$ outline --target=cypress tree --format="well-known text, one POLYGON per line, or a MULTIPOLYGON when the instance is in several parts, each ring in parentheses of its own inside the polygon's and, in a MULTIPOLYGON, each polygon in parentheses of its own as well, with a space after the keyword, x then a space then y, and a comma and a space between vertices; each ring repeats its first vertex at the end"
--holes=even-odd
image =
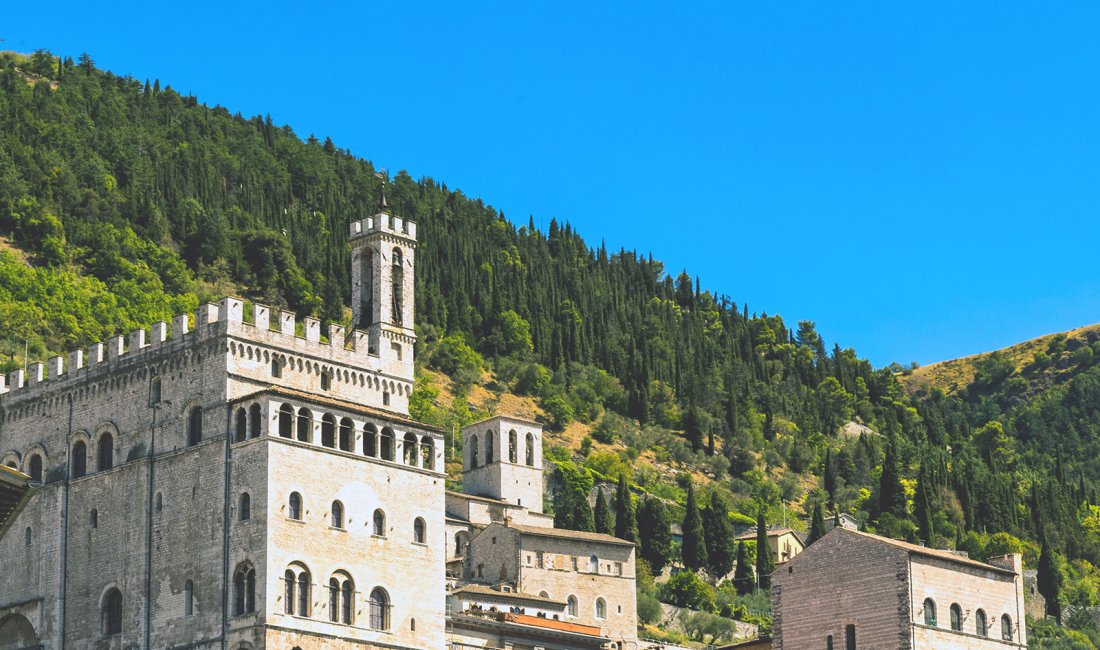
POLYGON ((758 584, 761 589, 768 589, 770 586, 770 575, 774 570, 775 566, 768 541, 768 529, 762 505, 759 510, 757 524, 757 549, 756 566, 757 580, 758 584))
POLYGON ((728 574, 734 568, 735 554, 732 526, 729 519, 728 508, 719 494, 716 490, 711 492, 711 499, 709 505, 702 514, 708 559, 708 567, 713 577, 717 580, 728 574))
POLYGON ((842 526, 841 520, 839 514, 839 510, 834 510, 833 527, 838 528, 842 526))
POLYGON ((609 535, 613 534, 615 525, 612 513, 604 498, 602 490, 597 489, 597 495, 594 513, 595 527, 595 532, 609 535))
POLYGON ((928 494, 928 484, 927 475, 922 465, 918 478, 914 503, 914 514, 917 520, 918 530, 919 535, 926 545, 933 546, 933 528, 930 504, 928 494))
POLYGON ((620 474, 616 498, 614 536, 637 544, 639 540, 638 527, 633 500, 628 487, 625 474, 620 474))
POLYGON ((1059 601, 1059 597, 1062 581, 1062 576, 1058 570, 1044 530, 1041 536, 1041 552, 1037 569, 1037 586, 1040 593, 1045 598, 1045 614, 1052 617, 1060 624, 1061 620, 1061 609, 1059 601))
POLYGON ((905 517, 905 495, 895 454, 894 445, 892 439, 887 445, 881 473, 879 488, 878 513, 882 514, 889 513, 899 517, 905 517))
POLYGON ((640 553, 642 558, 648 562, 654 575, 658 575, 666 567, 672 556, 672 539, 670 523, 667 511, 663 503, 657 498, 647 497, 640 504, 638 511, 638 526, 640 534, 640 553))
POLYGON ((837 469, 831 455, 831 449, 827 449, 824 463, 823 478, 824 487, 829 497, 829 505, 833 505, 836 501, 837 479, 837 469))
POLYGON ((697 571, 706 568, 708 564, 708 557, 702 520, 696 502, 693 483, 688 483, 685 515, 682 526, 683 535, 682 550, 682 561, 686 568, 697 571))
POLYGON ((740 595, 745 595, 751 593, 755 590, 756 586, 752 567, 748 560, 747 547, 744 541, 739 541, 737 546, 736 565, 733 583, 735 588, 740 595))
POLYGON ((806 542, 807 546, 815 542, 826 534, 825 526, 821 504, 819 503, 814 506, 811 518, 810 530, 806 542))

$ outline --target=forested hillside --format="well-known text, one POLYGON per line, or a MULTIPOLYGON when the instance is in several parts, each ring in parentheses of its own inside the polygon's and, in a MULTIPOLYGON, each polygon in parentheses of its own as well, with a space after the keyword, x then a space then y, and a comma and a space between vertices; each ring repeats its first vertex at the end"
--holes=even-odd
MULTIPOLYGON (((579 420, 591 434, 574 447, 549 450, 561 487, 552 504, 563 526, 606 528, 609 504, 589 506, 592 483, 624 482, 618 511, 636 508, 642 543, 642 554, 654 564, 680 560, 716 580, 735 564, 729 523, 789 517, 851 512, 871 531, 965 549, 980 558, 1017 548, 1033 567, 1045 543, 1082 602, 1096 602, 1100 557, 1100 510, 1095 510, 1098 372, 1076 347, 1065 349, 1082 369, 1072 382, 1043 387, 1024 403, 928 387, 909 396, 892 368, 875 369, 852 350, 827 344, 808 321, 791 325, 707 290, 687 274, 671 275, 649 254, 589 246, 568 224, 552 221, 547 232, 511 222, 487 204, 430 178, 392 177, 326 138, 302 137, 262 116, 245 117, 179 93, 157 80, 139 80, 99 70, 86 54, 77 61, 41 51, 29 56, 0 53, 0 323, 0 357, 7 370, 23 361, 87 343, 194 308, 200 301, 230 293, 338 322, 348 321, 349 274, 348 223, 377 211, 383 191, 394 212, 419 223, 416 311, 420 338, 418 361, 448 376, 445 387, 422 372, 412 404, 415 416, 448 426, 474 418, 467 396, 473 389, 529 398, 556 432, 579 420), (706 528, 685 524, 686 557, 656 541, 670 517, 692 519, 697 499, 706 528)), ((712 597, 706 608, 734 616, 736 602, 712 597)))

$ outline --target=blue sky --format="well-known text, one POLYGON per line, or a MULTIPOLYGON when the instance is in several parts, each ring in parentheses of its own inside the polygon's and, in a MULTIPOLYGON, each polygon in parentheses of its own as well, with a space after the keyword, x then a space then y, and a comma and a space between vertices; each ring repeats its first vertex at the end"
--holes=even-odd
POLYGON ((497 206, 517 223, 569 220, 591 243, 653 252, 672 273, 686 268, 707 287, 759 311, 815 321, 828 342, 853 347, 877 365, 915 360, 923 363, 993 349, 1024 339, 1100 321, 1100 38, 1100 3, 756 3, 728 2, 675 7, 666 3, 474 3, 179 3, 115 2, 108 9, 63 1, 42 8, 26 2, 5 8, 0 47, 25 51, 43 48, 75 57, 85 50, 105 69, 162 82, 247 115, 266 113, 303 135, 324 136, 390 170, 432 177, 497 206))

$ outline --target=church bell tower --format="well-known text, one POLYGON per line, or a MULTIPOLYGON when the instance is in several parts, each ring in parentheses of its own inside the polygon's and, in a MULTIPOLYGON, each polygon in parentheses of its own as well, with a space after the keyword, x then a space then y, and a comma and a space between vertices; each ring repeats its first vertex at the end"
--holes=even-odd
POLYGON ((352 249, 352 293, 353 327, 368 332, 368 352, 381 358, 390 372, 411 382, 413 378, 414 318, 414 256, 416 245, 416 223, 393 215, 383 194, 378 214, 352 223, 350 238, 352 249))

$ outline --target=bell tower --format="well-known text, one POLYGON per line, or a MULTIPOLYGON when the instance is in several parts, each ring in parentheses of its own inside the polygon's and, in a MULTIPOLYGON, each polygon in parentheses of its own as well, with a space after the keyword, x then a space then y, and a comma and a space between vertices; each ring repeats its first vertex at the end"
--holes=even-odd
POLYGON ((413 381, 414 315, 414 256, 416 245, 416 223, 393 215, 383 193, 378 213, 373 216, 351 224, 350 242, 352 247, 352 295, 353 327, 368 332, 368 353, 380 356, 389 373, 413 381))

